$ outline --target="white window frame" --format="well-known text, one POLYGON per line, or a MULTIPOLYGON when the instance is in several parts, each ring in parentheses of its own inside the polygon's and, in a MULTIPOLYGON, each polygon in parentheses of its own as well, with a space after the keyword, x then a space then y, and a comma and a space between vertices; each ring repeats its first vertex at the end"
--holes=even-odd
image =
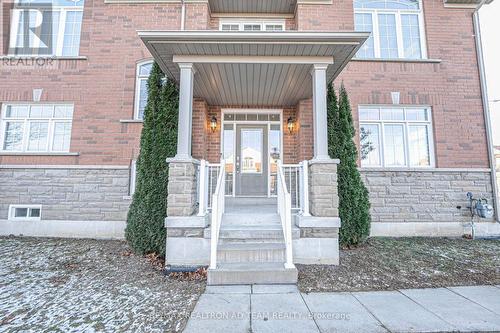
MULTIPOLYGON (((269 134, 272 125, 279 125, 280 131, 280 160, 283 160, 284 152, 283 153, 284 143, 284 137, 285 133, 283 130, 284 122, 283 118, 284 114, 283 109, 243 109, 225 108, 221 110, 220 150, 221 156, 224 156, 224 125, 229 124, 233 126, 233 146, 234 156, 236 157, 237 136, 236 133, 236 125, 255 124, 260 124, 267 125, 267 133, 269 134), (225 114, 238 114, 236 113, 245 114, 279 114, 280 118, 278 121, 272 120, 258 120, 254 121, 240 120, 232 119, 234 120, 225 120, 225 114)), ((268 170, 268 182, 267 197, 276 197, 278 194, 271 194, 271 190, 269 185, 271 182, 272 177, 271 172, 271 162, 269 158, 267 166, 268 170)), ((233 171, 232 188, 232 195, 227 195, 235 197, 236 195, 236 173, 233 171)), ((268 153, 269 153, 271 146, 270 140, 268 138, 268 153)), ((236 159, 235 157, 234 163, 236 163, 236 159)))
MULTIPOLYGON (((371 14, 372 18, 372 30, 374 49, 374 59, 407 59, 411 60, 426 59, 428 58, 424 21, 423 0, 419 0, 419 10, 411 9, 364 9, 354 8, 354 15, 359 14, 371 14), (398 58, 381 58, 381 57, 379 23, 379 14, 395 14, 398 52, 398 58), (405 58, 401 16, 405 14, 418 15, 420 39, 421 53, 421 58, 405 58)), ((372 59, 368 57, 360 57, 356 59, 372 59)))
MULTIPOLYGON (((281 31, 285 31, 286 27, 285 24, 285 20, 266 20, 244 19, 221 19, 219 22, 219 31, 223 31, 222 29, 223 25, 238 25, 238 31, 244 31, 244 25, 259 25, 261 30, 255 31, 252 32, 267 32, 266 27, 269 25, 278 25, 282 27, 281 31)), ((271 32, 277 32, 280 30, 271 30, 271 32)), ((227 30, 234 32, 236 30, 227 30)))
POLYGON ((42 212, 42 205, 37 205, 29 204, 25 205, 21 204, 10 204, 9 207, 8 216, 8 220, 21 220, 36 221, 41 220, 42 212), (25 217, 15 217, 15 213, 14 213, 16 208, 27 208, 27 216, 25 217), (40 213, 38 217, 30 217, 30 211, 33 209, 39 209, 40 213))
POLYGON ((129 195, 132 196, 133 196, 134 193, 136 188, 136 178, 137 174, 136 165, 136 160, 132 160, 130 166, 130 171, 129 190, 129 195))
POLYGON ((398 168, 402 169, 407 168, 413 168, 424 169, 435 168, 435 156, 434 139, 432 113, 432 107, 425 105, 358 105, 358 116, 362 109, 379 109, 379 115, 385 109, 402 109, 406 110, 417 109, 426 109, 428 120, 406 120, 406 111, 404 111, 404 120, 382 120, 380 116, 378 120, 363 120, 358 117, 359 121, 358 128, 358 133, 361 133, 361 128, 363 124, 372 125, 377 125, 379 129, 379 152, 378 150, 380 165, 364 165, 361 160, 361 168, 398 168), (394 165, 386 165, 385 158, 385 138, 384 125, 403 125, 404 129, 404 141, 405 165, 400 166, 394 165), (428 129, 429 155, 429 165, 424 166, 410 165, 409 130, 410 125, 426 125, 428 129))
POLYGON ((68 150, 54 150, 53 147, 54 133, 55 123, 70 123, 73 127, 73 116, 70 118, 55 118, 54 116, 50 118, 30 118, 29 113, 32 106, 39 106, 48 105, 54 107, 59 105, 70 106, 74 110, 74 105, 70 103, 28 103, 16 102, 14 103, 5 103, 1 105, 0 120, 0 152, 7 153, 66 153, 70 152, 72 127, 70 133, 70 144, 68 150), (29 138, 29 126, 31 122, 48 122, 47 139, 47 149, 43 150, 28 150, 29 138), (8 122, 16 122, 23 123, 23 137, 21 150, 4 150, 4 146, 6 133, 6 126, 8 122), (28 106, 28 117, 10 118, 6 118, 7 106, 24 105, 28 106))
POLYGON ((136 64, 135 86, 134 111, 134 119, 137 120, 142 120, 144 119, 139 117, 140 97, 141 82, 144 80, 147 81, 149 77, 149 74, 148 76, 140 75, 140 68, 145 65, 150 64, 154 62, 152 59, 148 59, 140 62, 136 64))
MULTIPOLYGON (((57 35, 56 50, 51 54, 44 54, 41 56, 63 56, 64 38, 66 24, 66 20, 67 12, 83 12, 84 8, 83 7, 61 6, 53 6, 51 11, 59 11, 59 22, 57 35)), ((14 8, 12 11, 11 25, 10 29, 9 49, 12 50, 16 49, 17 38, 18 34, 20 17, 23 10, 14 8)), ((38 54, 8 54, 13 57, 20 56, 38 56, 38 54)), ((36 38, 33 46, 35 47, 39 46, 40 39, 36 38)), ((79 56, 79 51, 77 55, 73 55, 69 57, 79 56)), ((83 13, 82 16, 82 21, 81 25, 83 26, 83 13)))

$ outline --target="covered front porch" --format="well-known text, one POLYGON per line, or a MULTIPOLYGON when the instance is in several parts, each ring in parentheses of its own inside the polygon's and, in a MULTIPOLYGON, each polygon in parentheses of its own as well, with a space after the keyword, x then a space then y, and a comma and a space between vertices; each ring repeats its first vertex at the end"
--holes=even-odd
POLYGON ((339 226, 336 168, 338 161, 328 156, 327 126, 327 85, 338 75, 369 35, 365 33, 280 32, 276 33, 244 33, 197 31, 147 31, 138 33, 166 75, 179 84, 179 122, 177 155, 169 161, 169 186, 167 218, 167 263, 174 266, 210 265, 209 284, 293 282, 296 277, 295 263, 338 263, 338 230, 339 226), (241 208, 229 214, 235 199, 241 208), (227 248, 233 250, 232 255, 226 255, 227 248), (263 207, 270 210, 266 213, 262 212, 263 207), (272 235, 271 241, 264 235, 272 235))

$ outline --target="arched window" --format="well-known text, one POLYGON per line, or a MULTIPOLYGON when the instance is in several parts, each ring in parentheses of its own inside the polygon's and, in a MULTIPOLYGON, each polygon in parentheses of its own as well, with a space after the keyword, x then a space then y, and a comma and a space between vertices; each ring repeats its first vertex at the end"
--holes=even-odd
POLYGON ((359 58, 406 59, 422 59, 427 57, 423 23, 422 0, 354 0, 355 24, 356 31, 360 31, 371 32, 370 37, 361 48, 356 55, 359 58))
POLYGON ((146 105, 148 96, 147 85, 147 81, 151 72, 153 64, 153 61, 149 60, 141 62, 137 65, 136 76, 135 104, 135 119, 142 120, 144 116, 144 112, 146 105))

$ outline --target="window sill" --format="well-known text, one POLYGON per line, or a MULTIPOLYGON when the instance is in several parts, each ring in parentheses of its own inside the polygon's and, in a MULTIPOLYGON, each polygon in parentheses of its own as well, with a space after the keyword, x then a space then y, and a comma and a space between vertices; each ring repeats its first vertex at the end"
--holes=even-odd
POLYGON ((6 59, 9 60, 22 60, 41 59, 62 60, 87 60, 89 59, 85 56, 35 56, 37 55, 29 56, 30 55, 22 56, 15 56, 3 55, 5 56, 0 56, 0 60, 6 59))
POLYGON ((486 168, 448 168, 426 167, 360 167, 359 170, 363 172, 490 172, 490 169, 486 168))
POLYGON ((119 119, 120 123, 143 123, 143 120, 137 119, 119 119))
POLYGON ((79 156, 79 152, 0 152, 0 156, 79 156))
POLYGON ((404 59, 396 58, 398 59, 382 58, 352 58, 351 61, 372 62, 387 62, 408 63, 440 63, 443 61, 440 59, 404 59))

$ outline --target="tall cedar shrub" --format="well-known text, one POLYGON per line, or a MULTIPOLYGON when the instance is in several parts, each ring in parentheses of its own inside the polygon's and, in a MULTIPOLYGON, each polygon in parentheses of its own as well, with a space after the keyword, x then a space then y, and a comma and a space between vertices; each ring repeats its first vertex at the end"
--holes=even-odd
POLYGON ((176 152, 178 117, 178 91, 173 82, 164 79, 164 75, 158 65, 154 63, 147 83, 148 89, 148 99, 144 115, 144 121, 141 135, 140 152, 136 166, 136 187, 128 214, 125 235, 128 242, 134 251, 139 254, 154 253, 164 256, 165 252, 165 241, 166 237, 164 223, 167 207, 168 167, 165 158, 174 156, 176 152))
POLYGON ((328 121, 328 133, 329 153, 330 157, 340 159, 338 169, 339 215, 341 219, 340 237, 340 245, 347 246, 357 245, 362 242, 368 237, 370 229, 371 218, 369 210, 370 206, 368 192, 362 180, 357 167, 357 159, 358 157, 356 145, 354 141, 355 130, 353 124, 352 114, 348 94, 343 84, 341 85, 338 99, 331 84, 328 89, 328 107, 327 111, 328 121))

